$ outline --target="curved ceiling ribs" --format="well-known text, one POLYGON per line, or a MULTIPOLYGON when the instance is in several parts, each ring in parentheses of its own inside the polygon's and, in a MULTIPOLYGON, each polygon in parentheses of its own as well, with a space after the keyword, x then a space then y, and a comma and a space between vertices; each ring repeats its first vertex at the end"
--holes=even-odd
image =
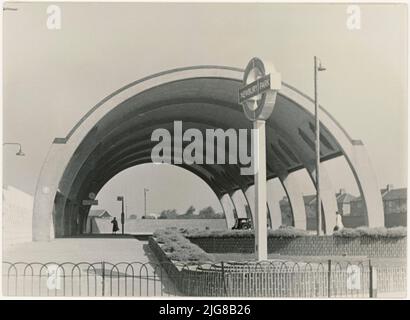
MULTIPOLYGON (((199 129, 204 137, 207 129, 251 129, 251 124, 244 115, 241 106, 237 103, 238 91, 243 75, 242 70, 236 68, 212 66, 195 66, 162 72, 133 82, 109 95, 91 109, 73 128, 65 138, 56 138, 40 175, 35 200, 33 230, 36 238, 48 238, 46 227, 55 211, 57 195, 60 202, 57 208, 63 208, 61 212, 55 213, 65 223, 65 215, 71 216, 76 214, 72 204, 80 204, 92 192, 97 193, 113 176, 130 167, 151 161, 151 151, 156 142, 151 142, 151 133, 158 128, 168 129, 173 139, 173 121, 182 121, 184 130, 191 128, 199 129), (52 190, 49 195, 42 192, 44 184, 52 190)), ((274 110, 266 125, 267 142, 267 178, 278 177, 282 179, 292 172, 310 166, 314 161, 314 124, 312 99, 290 86, 283 83, 283 89, 279 92, 274 110)), ((179 166, 193 173, 206 182, 219 198, 226 194, 231 194, 238 189, 244 190, 253 184, 253 176, 240 175, 240 164, 205 164, 183 164, 179 166)), ((353 141, 339 124, 322 107, 323 115, 321 129, 321 161, 342 155, 346 157, 358 183, 363 174, 357 168, 353 146, 361 144, 353 141)), ((215 149, 214 154, 221 150, 228 158, 229 150, 227 146, 222 149, 215 149)), ((203 149, 205 160, 207 147, 218 147, 204 142, 203 149)), ((246 150, 241 152, 250 153, 250 136, 248 138, 246 150)), ((55 234, 63 234, 67 232, 57 228, 55 234)), ((362 193, 367 198, 366 191, 359 186, 362 193)), ((376 188, 370 192, 379 193, 376 188)), ((190 143, 184 142, 183 147, 190 143)))
MULTIPOLYGON (((212 78, 202 78, 177 81, 147 90, 126 100, 103 117, 88 134, 74 153, 83 153, 86 147, 88 155, 74 175, 72 170, 65 170, 70 176, 65 175, 60 183, 60 187, 71 201, 80 203, 91 192, 97 193, 105 183, 118 173, 132 166, 150 161, 150 152, 155 143, 150 140, 152 132, 157 128, 166 128, 173 135, 173 121, 182 120, 184 130, 195 127, 200 130, 205 138, 205 129, 248 129, 252 126, 243 115, 242 108, 236 101, 238 87, 241 83, 235 80, 212 78)), ((297 149, 294 135, 287 133, 292 128, 280 126, 273 113, 272 118, 267 123, 267 152, 268 158, 267 173, 269 178, 277 177, 278 171, 291 171, 303 167, 302 157, 313 158, 314 155, 309 145, 305 141, 310 132, 295 136, 303 139, 305 145, 297 149)), ((238 166, 232 165, 181 165, 203 179, 220 198, 225 193, 230 193, 240 188, 244 189, 253 183, 253 176, 241 176, 238 166)), ((328 135, 324 140, 327 148, 334 152, 337 146, 328 135)), ((288 101, 279 94, 276 110, 288 101)), ((227 147, 224 151, 226 160, 230 152, 227 147)), ((204 143, 204 158, 208 146, 204 143)), ((248 140, 247 151, 251 147, 248 140)), ((77 161, 75 155, 71 162, 77 161)), ((302 130, 298 125, 298 133, 302 130)), ((321 136, 326 136, 324 131, 321 136)), ((184 146, 190 142, 184 142, 184 146)))

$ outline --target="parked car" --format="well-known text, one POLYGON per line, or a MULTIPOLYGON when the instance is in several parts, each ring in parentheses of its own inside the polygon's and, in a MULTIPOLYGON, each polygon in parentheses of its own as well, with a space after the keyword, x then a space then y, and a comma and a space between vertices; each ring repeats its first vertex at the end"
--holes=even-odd
POLYGON ((236 219, 234 226, 233 225, 232 230, 247 230, 252 228, 252 224, 250 219, 246 218, 240 218, 236 219))

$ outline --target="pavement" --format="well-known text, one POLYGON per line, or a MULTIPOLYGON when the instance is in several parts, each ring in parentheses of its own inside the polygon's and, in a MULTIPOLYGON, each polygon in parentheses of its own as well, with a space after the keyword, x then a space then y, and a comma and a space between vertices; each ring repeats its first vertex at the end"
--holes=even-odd
POLYGON ((136 261, 144 263, 150 261, 150 256, 147 241, 142 241, 132 237, 108 237, 106 238, 72 238, 56 239, 46 242, 30 242, 11 245, 3 250, 3 261, 14 262, 42 262, 40 263, 53 262, 59 263, 68 262, 76 263, 81 262, 93 262, 108 261, 112 263, 125 262, 132 262, 136 261))

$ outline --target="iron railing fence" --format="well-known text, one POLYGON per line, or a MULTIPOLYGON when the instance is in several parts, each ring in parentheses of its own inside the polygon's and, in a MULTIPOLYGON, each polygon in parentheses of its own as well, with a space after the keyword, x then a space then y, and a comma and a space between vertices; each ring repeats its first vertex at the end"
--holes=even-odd
POLYGON ((75 263, 70 262, 58 263, 51 262, 47 263, 3 262, 3 295, 20 296, 74 296, 78 297, 119 296, 175 296, 180 295, 173 282, 169 279, 162 266, 158 264, 134 262, 111 263, 103 261, 94 263, 85 262, 75 263))
POLYGON ((167 296, 260 297, 342 297, 353 298, 357 297, 400 296, 406 293, 406 268, 404 264, 372 266, 371 261, 351 261, 293 262, 277 261, 250 262, 188 263, 156 263, 124 262, 116 263, 102 262, 90 263, 86 262, 76 263, 47 263, 3 262, 3 291, 4 295, 25 296, 167 296))

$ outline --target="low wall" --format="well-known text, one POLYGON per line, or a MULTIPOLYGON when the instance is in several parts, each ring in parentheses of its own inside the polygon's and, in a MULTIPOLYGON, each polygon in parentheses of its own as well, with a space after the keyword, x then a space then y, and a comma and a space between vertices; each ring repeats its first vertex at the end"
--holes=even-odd
MULTIPOLYGON (((352 238, 329 236, 306 236, 294 238, 284 238, 272 237, 268 238, 268 253, 292 256, 343 256, 341 255, 354 256, 383 257, 405 258, 407 250, 406 247, 407 238, 378 238, 366 237, 352 238)), ((211 253, 254 253, 254 237, 230 237, 224 238, 198 237, 189 237, 189 240, 200 247, 205 251, 211 253)))
MULTIPOLYGON (((237 297, 354 297, 363 297, 376 296, 376 291, 372 290, 374 269, 368 262, 356 262, 354 267, 358 268, 360 287, 352 289, 348 287, 349 279, 349 267, 350 263, 332 262, 331 261, 314 263, 274 261, 235 263, 218 262, 214 264, 192 264, 176 263, 170 260, 153 237, 149 238, 149 246, 181 294, 188 296, 237 297)), ((388 266, 377 270, 378 293, 398 293, 400 298, 406 290, 406 266, 394 267, 388 266)))

